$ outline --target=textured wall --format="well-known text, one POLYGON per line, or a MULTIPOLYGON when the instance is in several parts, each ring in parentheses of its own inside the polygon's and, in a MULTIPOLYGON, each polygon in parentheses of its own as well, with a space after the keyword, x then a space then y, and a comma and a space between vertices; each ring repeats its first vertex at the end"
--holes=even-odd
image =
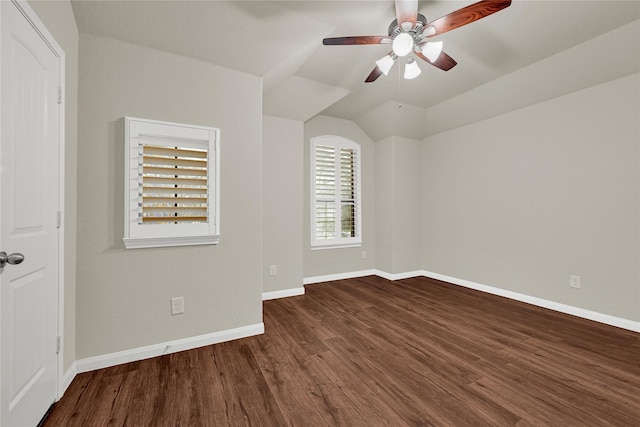
POLYGON ((257 324, 262 321, 261 300, 261 78, 198 61, 109 39, 82 34, 80 38, 79 131, 78 166, 78 200, 77 355, 79 359, 163 342, 257 324), (219 245, 169 248, 125 250, 122 242, 123 228, 123 116, 137 117, 221 128, 221 238, 219 245), (184 296, 185 314, 170 316, 170 297, 184 296))
POLYGON ((422 192, 423 266, 426 270, 631 320, 640 321, 640 122, 640 75, 634 74, 425 139, 422 155, 422 192), (569 275, 582 276, 582 289, 569 288, 569 275))
POLYGON ((263 282, 263 293, 297 288, 302 288, 303 278, 302 267, 303 248, 302 244, 303 216, 302 218, 304 129, 303 122, 263 115, 263 176, 262 183, 263 187, 262 202, 263 234, 262 244, 263 264, 262 268, 263 282), (270 265, 276 265, 277 272, 276 276, 270 276, 270 265))
POLYGON ((401 137, 393 136, 376 142, 376 237, 377 241, 376 252, 376 269, 392 274, 411 272, 421 269, 421 193, 420 189, 421 159, 421 142, 401 137))

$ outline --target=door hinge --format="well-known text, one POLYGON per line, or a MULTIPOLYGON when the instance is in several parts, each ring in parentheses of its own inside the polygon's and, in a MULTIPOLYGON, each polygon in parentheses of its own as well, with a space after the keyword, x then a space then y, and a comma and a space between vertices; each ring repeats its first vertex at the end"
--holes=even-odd
POLYGON ((58 104, 62 104, 62 87, 59 86, 57 89, 57 102, 58 104))
POLYGON ((56 224, 56 228, 60 229, 62 222, 62 215, 61 211, 57 211, 56 224))
POLYGON ((56 348, 56 354, 59 354, 61 349, 61 337, 59 336, 57 337, 56 348))

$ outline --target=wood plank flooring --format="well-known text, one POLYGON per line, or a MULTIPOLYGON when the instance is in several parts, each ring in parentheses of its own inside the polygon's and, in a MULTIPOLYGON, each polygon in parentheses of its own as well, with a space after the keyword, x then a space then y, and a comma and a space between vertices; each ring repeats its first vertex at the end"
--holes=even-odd
POLYGON ((640 426, 640 334, 425 278, 390 281, 373 276, 306 286, 305 296, 264 302, 265 334, 78 375, 45 422, 45 426, 463 426, 640 426))

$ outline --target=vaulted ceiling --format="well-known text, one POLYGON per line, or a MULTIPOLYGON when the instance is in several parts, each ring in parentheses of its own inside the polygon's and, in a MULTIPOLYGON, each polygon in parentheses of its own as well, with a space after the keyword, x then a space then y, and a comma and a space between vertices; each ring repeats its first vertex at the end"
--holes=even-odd
MULTIPOLYGON (((383 76, 373 83, 364 83, 364 79, 375 66, 375 61, 386 54, 390 47, 377 45, 345 46, 322 46, 324 37, 359 35, 386 35, 388 26, 395 16, 393 0, 307 1, 88 1, 71 2, 80 32, 113 38, 194 58, 263 77, 263 113, 305 121, 319 114, 354 120, 375 139, 389 135, 398 135, 416 139, 454 125, 473 120, 471 108, 479 111, 482 107, 464 101, 471 90, 491 90, 491 82, 502 77, 508 78, 519 70, 528 69, 530 73, 565 73, 564 80, 549 84, 566 85, 571 90, 640 70, 640 1, 515 0, 510 7, 486 18, 442 35, 445 51, 459 63, 447 73, 421 62, 422 74, 414 80, 403 80, 396 64, 388 76, 383 76), (586 65, 561 54, 577 46, 590 51, 582 56, 592 58, 586 65), (537 65, 556 55, 554 70, 537 65), (459 111, 465 105, 470 105, 469 111, 459 111), (454 99, 461 100, 453 107, 454 99), (615 36, 607 37, 615 29, 615 36)), ((469 1, 420 0, 418 11, 431 20, 473 3, 469 1)), ((517 107, 519 92, 528 82, 514 80, 514 93, 495 93, 496 97, 505 97, 505 106, 517 107)), ((540 89, 525 88, 531 94, 552 90, 539 82, 540 89)))

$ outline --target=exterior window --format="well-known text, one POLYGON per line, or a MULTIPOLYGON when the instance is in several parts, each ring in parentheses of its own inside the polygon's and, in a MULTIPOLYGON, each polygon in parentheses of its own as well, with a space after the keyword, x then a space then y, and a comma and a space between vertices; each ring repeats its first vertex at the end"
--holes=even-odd
POLYGON ((219 129, 131 118, 127 117, 125 121, 125 232, 124 241, 126 248, 215 244, 219 242, 219 205, 218 201, 219 151, 219 129))
POLYGON ((322 136, 311 139, 311 246, 317 249, 324 248, 357 246, 361 245, 361 220, 360 185, 360 145, 345 138, 334 136, 322 136))

